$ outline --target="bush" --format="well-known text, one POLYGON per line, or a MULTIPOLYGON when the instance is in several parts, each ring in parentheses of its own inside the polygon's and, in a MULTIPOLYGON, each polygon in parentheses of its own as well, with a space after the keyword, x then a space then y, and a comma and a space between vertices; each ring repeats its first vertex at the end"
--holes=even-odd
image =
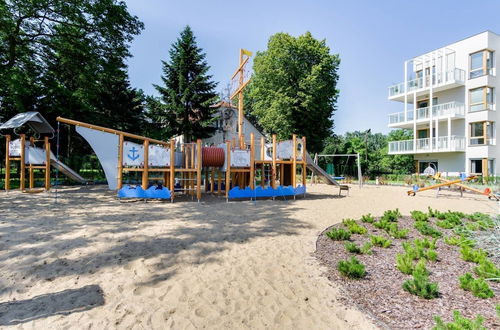
POLYGON ((426 213, 422 212, 423 211, 413 210, 415 211, 411 211, 410 213, 413 219, 418 222, 419 221, 428 221, 428 217, 426 213))
POLYGON ((373 225, 378 228, 381 229, 385 230, 389 235, 395 238, 407 238, 409 231, 410 230, 406 229, 399 230, 397 223, 387 220, 387 218, 381 218, 379 222, 374 222, 373 225))
POLYGON ((481 249, 472 249, 471 247, 467 246, 462 246, 460 251, 461 253, 462 258, 464 261, 468 261, 476 263, 479 263, 487 258, 487 253, 485 252, 481 249))
POLYGON ((361 248, 361 252, 362 254, 366 254, 370 255, 372 254, 371 247, 372 249, 372 244, 370 242, 366 242, 361 248))
POLYGON ((347 251, 349 252, 358 254, 361 253, 361 248, 354 243, 350 242, 346 243, 344 244, 346 245, 344 245, 347 251))
POLYGON ((350 260, 344 260, 340 261, 337 265, 337 268, 343 276, 353 279, 358 279, 362 278, 366 276, 366 272, 365 267, 357 258, 353 257, 352 256, 350 260))
POLYGON ((444 242, 449 245, 460 246, 458 247, 466 246, 473 247, 475 243, 474 242, 474 241, 465 237, 459 236, 448 236, 444 238, 444 242))
POLYGON ((477 315, 476 319, 473 320, 463 317, 460 312, 457 310, 453 312, 453 317, 454 321, 450 323, 444 323, 440 317, 436 316, 435 318, 436 324, 433 330, 487 330, 487 328, 483 326, 484 319, 481 315, 477 315))
POLYGON ((420 272, 427 274, 428 274, 428 272, 425 266, 425 262, 423 259, 419 261, 415 264, 413 262, 413 257, 408 254, 397 254, 396 257, 396 266, 402 273, 410 275, 411 274, 415 271, 420 272))
POLYGON ((423 221, 417 221, 414 226, 422 235, 426 235, 435 238, 442 236, 442 233, 433 227, 428 224, 427 222, 423 221))
POLYGON ((491 217, 489 215, 482 213, 479 212, 475 212, 475 213, 468 215, 467 218, 472 221, 483 221, 487 222, 491 221, 491 217))
POLYGON ((366 214, 368 215, 364 215, 361 217, 361 221, 365 223, 373 223, 374 221, 374 217, 370 214, 366 214))
POLYGON ((445 213, 444 215, 444 219, 436 222, 436 225, 442 228, 449 229, 451 229, 457 226, 459 226, 463 225, 461 218, 457 213, 449 211, 450 212, 445 213))
POLYGON ((370 240, 373 245, 385 248, 391 247, 392 241, 382 236, 375 235, 371 235, 373 236, 370 236, 370 240))
POLYGON ((426 299, 430 299, 438 297, 439 293, 438 288, 438 284, 430 282, 428 276, 427 272, 420 269, 419 270, 415 269, 412 274, 413 278, 404 282, 402 288, 410 293, 426 299))
POLYGON ((339 229, 335 228, 332 228, 330 231, 326 232, 326 236, 327 236, 333 240, 338 240, 336 241, 345 240, 349 240, 351 235, 351 233, 350 232, 340 228, 339 229))
POLYGON ((349 230, 351 234, 362 234, 360 235, 366 234, 367 230, 366 228, 358 224, 355 220, 351 219, 344 219, 342 222, 348 229, 349 230))
POLYGON ((416 239, 411 243, 404 242, 402 245, 406 253, 410 257, 414 260, 427 259, 425 260, 435 261, 437 258, 437 252, 435 251, 436 239, 430 241, 426 238, 422 240, 416 239))
POLYGON ((393 229, 391 228, 388 232, 388 234, 394 238, 399 239, 404 239, 408 237, 409 229, 404 229, 398 230, 400 229, 393 229))
POLYGON ((485 258, 481 260, 480 261, 478 266, 474 268, 474 272, 479 276, 486 279, 491 279, 495 281, 500 281, 500 268, 496 267, 496 265, 492 262, 486 258, 485 258))
POLYGON ((396 210, 389 210, 385 211, 381 219, 391 222, 397 222, 398 218, 399 218, 402 216, 398 209, 394 209, 396 210))
POLYGON ((467 291, 471 291, 473 295, 479 298, 485 299, 493 297, 494 293, 484 279, 480 278, 475 280, 469 272, 464 275, 459 277, 460 287, 467 291))

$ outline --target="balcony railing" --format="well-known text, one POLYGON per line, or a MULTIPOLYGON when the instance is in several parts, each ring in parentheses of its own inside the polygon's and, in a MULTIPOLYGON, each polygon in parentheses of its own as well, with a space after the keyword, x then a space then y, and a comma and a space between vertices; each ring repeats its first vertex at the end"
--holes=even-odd
MULTIPOLYGON (((450 102, 432 106, 432 117, 441 117, 451 115, 451 116, 464 115, 465 113, 465 104, 458 102, 450 102)), ((399 113, 389 114, 389 124, 396 124, 405 122, 404 112, 397 112, 399 113)), ((423 108, 416 109, 416 116, 417 120, 422 120, 430 118, 430 107, 425 107, 423 108)), ((407 113, 407 121, 413 121, 414 117, 414 112, 411 108, 407 113)))
MULTIPOLYGON (((407 92, 411 92, 417 90, 431 87, 431 85, 435 87, 446 84, 455 82, 464 83, 465 81, 466 74, 464 70, 456 68, 448 71, 436 73, 425 77, 421 77, 408 81, 407 82, 407 92)), ((389 87, 389 97, 396 96, 405 93, 404 86, 404 82, 389 87)))
POLYGON ((442 152, 465 151, 466 141, 466 137, 456 136, 451 136, 450 138, 447 136, 443 136, 439 137, 416 139, 414 146, 414 140, 410 140, 396 141, 389 142, 389 154, 408 153, 435 152, 442 152))

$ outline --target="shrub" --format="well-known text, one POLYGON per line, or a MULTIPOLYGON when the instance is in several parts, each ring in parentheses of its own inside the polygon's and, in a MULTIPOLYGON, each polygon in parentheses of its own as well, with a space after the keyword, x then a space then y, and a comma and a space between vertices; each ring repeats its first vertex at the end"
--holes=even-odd
POLYGON ((485 258, 481 260, 480 261, 478 266, 474 268, 474 272, 479 276, 482 278, 495 280, 496 281, 500 281, 500 268, 496 267, 496 265, 492 262, 486 258, 485 258))
POLYGON ((426 299, 430 299, 438 297, 439 294, 438 289, 438 284, 436 283, 430 282, 428 276, 427 272, 420 269, 419 270, 415 269, 412 274, 413 278, 404 282, 402 288, 410 293, 426 299))
POLYGON ((487 330, 487 328, 483 326, 484 319, 481 315, 477 315, 475 320, 468 319, 462 316, 460 312, 456 310, 453 313, 453 317, 454 321, 450 323, 444 323, 440 317, 436 316, 435 318, 436 324, 433 330, 487 330))
POLYGON ((373 225, 378 228, 381 229, 385 230, 389 235, 395 238, 407 238, 409 231, 408 229, 404 229, 400 230, 397 225, 397 223, 391 221, 386 218, 381 218, 378 222, 374 222, 373 225))
POLYGON ((394 210, 389 210, 385 211, 381 219, 385 219, 386 221, 393 222, 397 222, 398 218, 399 218, 402 216, 398 209, 397 208, 394 210))
POLYGON ((461 246, 459 247, 466 246, 473 247, 474 245, 474 241, 465 237, 459 236, 448 236, 444 238, 445 243, 450 245, 461 246))
POLYGON ((371 235, 373 236, 370 236, 370 240, 373 245, 385 248, 391 247, 390 246, 392 242, 392 241, 382 236, 375 235, 371 235))
POLYGON ((472 249, 471 247, 467 246, 462 246, 460 251, 461 253, 462 258, 464 261, 468 261, 476 263, 480 263, 482 261, 487 258, 487 253, 485 252, 481 249, 472 249))
POLYGON ((418 222, 419 221, 428 221, 428 217, 426 213, 422 212, 423 211, 413 210, 415 211, 411 211, 410 213, 413 219, 418 222))
POLYGON ((374 221, 374 217, 370 214, 366 214, 368 215, 364 215, 361 217, 361 221, 365 223, 373 223, 374 221))
POLYGON ((337 265, 337 269, 339 270, 342 275, 352 279, 358 279, 362 278, 366 276, 366 272, 365 267, 357 258, 353 257, 352 256, 350 260, 344 260, 340 261, 337 265))
POLYGON ((348 252, 354 253, 358 254, 361 253, 361 250, 359 246, 358 247, 355 243, 349 242, 347 243, 345 243, 345 247, 348 252))
POLYGON ((442 236, 442 233, 433 227, 428 224, 427 222, 423 221, 416 221, 414 227, 423 235, 425 235, 430 236, 434 238, 442 236))
POLYGON ((408 255, 414 260, 424 259, 434 261, 437 259, 437 253, 435 250, 436 239, 430 241, 426 238, 422 240, 416 239, 411 243, 404 242, 402 245, 407 255, 408 255))
POLYGON ((361 252, 362 254, 366 254, 370 255, 372 254, 371 247, 372 249, 372 244, 370 242, 366 242, 361 248, 361 252))
POLYGON ((333 240, 348 240, 350 239, 351 233, 348 231, 340 228, 338 229, 336 228, 332 228, 330 231, 326 232, 326 236, 327 236, 333 240))
POLYGON ((491 219, 492 218, 488 215, 483 213, 477 212, 474 213, 469 215, 468 214, 467 218, 472 221, 479 221, 481 220, 486 221, 490 221, 491 219))
POLYGON ((388 234, 394 238, 399 239, 404 239, 408 237, 409 229, 404 229, 398 230, 400 229, 393 229, 391 228, 388 232, 388 234))
POLYGON ((396 257, 396 266, 402 273, 410 275, 411 274, 415 271, 416 271, 428 274, 428 272, 426 268, 425 267, 425 261, 422 259, 415 264, 414 265, 412 256, 408 254, 397 254, 396 257))
POLYGON ((367 230, 366 228, 358 224, 355 220, 351 219, 344 219, 342 222, 348 229, 349 230, 351 234, 366 234, 367 230))
POLYGON ((471 291, 473 295, 479 298, 485 299, 493 297, 494 293, 484 279, 480 278, 475 280, 469 272, 464 275, 459 277, 460 287, 467 291, 471 291))

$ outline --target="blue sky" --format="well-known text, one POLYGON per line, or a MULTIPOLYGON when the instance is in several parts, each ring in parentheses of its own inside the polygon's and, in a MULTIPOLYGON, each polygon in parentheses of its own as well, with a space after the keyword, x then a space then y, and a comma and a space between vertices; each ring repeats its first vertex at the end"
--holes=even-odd
POLYGON ((334 117, 335 133, 341 134, 347 131, 371 129, 375 132, 387 132, 388 113, 402 111, 402 104, 387 100, 387 87, 403 80, 403 64, 404 60, 486 30, 500 33, 500 1, 488 0, 477 2, 473 1, 425 0, 416 1, 402 0, 358 1, 307 1, 303 0, 273 1, 230 1, 214 0, 210 1, 126 0, 131 12, 145 22, 145 30, 132 42, 131 51, 134 57, 129 60, 129 71, 132 85, 150 94, 155 92, 151 84, 160 82, 161 60, 167 59, 168 50, 185 25, 190 25, 194 31, 199 45, 206 53, 214 80, 219 82, 218 92, 225 87, 238 63, 239 48, 244 48, 255 52, 266 48, 268 37, 277 32, 286 32, 296 36, 310 30, 315 38, 325 39, 332 52, 340 54, 341 60, 339 85, 340 95, 334 117))

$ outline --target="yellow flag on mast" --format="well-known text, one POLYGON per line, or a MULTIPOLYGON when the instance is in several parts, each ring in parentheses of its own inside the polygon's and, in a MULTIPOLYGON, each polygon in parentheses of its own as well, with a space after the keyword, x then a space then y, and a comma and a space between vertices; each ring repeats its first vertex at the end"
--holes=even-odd
POLYGON ((243 54, 248 56, 249 57, 250 57, 254 54, 250 51, 245 49, 242 49, 242 52, 243 54))

